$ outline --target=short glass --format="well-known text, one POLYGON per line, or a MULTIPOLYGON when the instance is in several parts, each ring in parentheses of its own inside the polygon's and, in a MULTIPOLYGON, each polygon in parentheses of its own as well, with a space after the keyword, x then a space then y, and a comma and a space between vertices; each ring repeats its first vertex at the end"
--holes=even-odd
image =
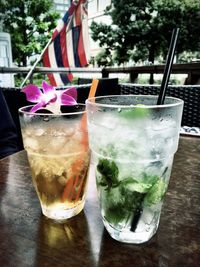
POLYGON ((49 113, 45 110, 38 111, 37 113, 30 113, 31 106, 24 107, 19 110, 19 115, 22 134, 24 147, 27 152, 29 162, 32 174, 33 183, 40 201, 43 214, 49 218, 56 220, 64 220, 76 215, 83 209, 85 201, 85 193, 87 181, 87 177, 90 159, 90 151, 88 145, 88 136, 86 120, 85 105, 77 105, 63 107, 63 112, 60 114, 49 113))
POLYGON ((96 181, 100 203, 101 213, 105 227, 110 235, 115 239, 122 242, 131 243, 142 243, 147 241, 156 233, 158 226, 164 197, 168 186, 174 155, 178 147, 179 133, 181 122, 183 106, 183 101, 179 99, 170 97, 165 97, 165 104, 156 106, 157 96, 141 95, 122 95, 118 96, 107 96, 91 98, 86 101, 86 106, 88 122, 89 142, 94 160, 96 175, 96 181))

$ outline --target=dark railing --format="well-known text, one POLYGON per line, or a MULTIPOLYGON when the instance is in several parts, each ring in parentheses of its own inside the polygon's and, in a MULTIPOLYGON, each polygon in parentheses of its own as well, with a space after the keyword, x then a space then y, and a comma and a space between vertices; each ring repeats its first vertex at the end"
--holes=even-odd
MULTIPOLYGON (((137 83, 138 75, 141 74, 162 74, 164 71, 165 65, 149 65, 147 66, 138 66, 118 68, 107 68, 103 69, 103 77, 109 77, 109 74, 114 73, 129 73, 130 75, 130 82, 133 83, 137 83)), ((186 64, 173 64, 171 73, 174 74, 187 74, 187 78, 186 79, 185 84, 200 84, 200 63, 190 63, 186 64)))
MULTIPOLYGON (((170 96, 180 98, 184 101, 184 106, 182 122, 182 126, 195 127, 200 127, 200 85, 169 85, 167 89, 167 95, 170 96)), ((98 89, 97 87, 96 96, 100 95, 123 94, 147 94, 158 95, 160 89, 160 85, 149 85, 147 84, 143 85, 131 83, 118 83, 118 78, 103 78, 99 80, 98 89)), ((21 107, 31 103, 27 102, 25 94, 21 93, 20 88, 16 87, 11 88, 5 87, 0 87, 0 90, 2 90, 11 113, 18 130, 20 149, 23 149, 23 146, 20 129, 18 110, 21 107)), ((78 97, 77 102, 84 103, 88 96, 91 84, 92 79, 78 79, 78 85, 76 85, 78 97)), ((67 88, 68 86, 55 88, 58 90, 62 90, 67 88)))
MULTIPOLYGON (((122 67, 117 67, 95 68, 56 68, 36 67, 33 73, 40 73, 44 74, 53 73, 64 73, 69 72, 73 73, 96 74, 100 74, 102 78, 108 78, 110 74, 129 74, 129 83, 137 83, 139 73, 140 74, 163 74, 165 65, 146 65, 144 66, 122 67)), ((188 63, 184 64, 173 64, 171 74, 186 74, 187 76, 186 81, 185 79, 185 84, 200 84, 200 63, 188 63)), ((30 68, 28 67, 16 67, 12 68, 6 67, 0 67, 0 73, 12 73, 25 74, 29 72, 30 68)))

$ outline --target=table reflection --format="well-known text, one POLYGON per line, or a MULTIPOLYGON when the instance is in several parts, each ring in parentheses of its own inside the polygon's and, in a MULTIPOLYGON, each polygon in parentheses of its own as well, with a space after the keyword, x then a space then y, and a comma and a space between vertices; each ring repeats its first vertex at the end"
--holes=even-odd
POLYGON ((38 232, 37 243, 38 243, 36 257, 36 266, 44 266, 45 261, 49 262, 49 257, 51 257, 51 266, 68 266, 73 266, 75 262, 82 266, 94 267, 96 265, 95 260, 92 254, 90 253, 91 249, 91 242, 87 218, 83 212, 73 218, 69 219, 64 223, 58 223, 52 220, 45 217, 46 216, 41 216, 38 232), (66 265, 62 262, 64 258, 66 262, 66 265), (48 252, 45 255, 44 251, 48 252), (88 266, 88 261, 90 263, 88 266))

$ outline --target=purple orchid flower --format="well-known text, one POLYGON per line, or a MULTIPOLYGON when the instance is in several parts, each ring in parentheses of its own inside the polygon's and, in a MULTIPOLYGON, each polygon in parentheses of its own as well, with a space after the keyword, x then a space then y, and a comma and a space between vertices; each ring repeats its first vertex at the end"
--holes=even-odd
POLYGON ((65 90, 54 90, 56 89, 45 81, 43 81, 42 84, 42 91, 35 85, 31 84, 23 88, 24 89, 20 90, 26 94, 26 98, 29 102, 38 103, 32 107, 30 111, 31 112, 35 112, 40 109, 44 108, 49 105, 50 106, 54 105, 57 106, 66 105, 70 106, 75 105, 77 104, 76 99, 77 101, 77 93, 76 88, 72 87, 65 90))

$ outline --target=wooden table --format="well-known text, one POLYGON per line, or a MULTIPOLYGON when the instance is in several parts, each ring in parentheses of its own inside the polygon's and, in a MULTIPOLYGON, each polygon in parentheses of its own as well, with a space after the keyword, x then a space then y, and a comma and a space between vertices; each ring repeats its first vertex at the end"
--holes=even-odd
POLYGON ((40 206, 34 189, 32 183, 26 155, 24 151, 15 154, 0 161, 0 267, 22 267, 26 266, 57 267, 61 266, 74 267, 94 267, 99 266, 106 267, 152 266, 167 267, 176 266, 191 267, 200 266, 200 138, 194 137, 181 137, 178 154, 176 153, 172 174, 168 191, 162 212, 159 229, 156 235, 147 243, 140 245, 133 245, 120 243, 114 240, 109 236, 104 228, 101 220, 95 185, 94 176, 90 175, 89 185, 86 203, 84 210, 77 216, 69 220, 64 224, 57 224, 52 221, 45 218, 41 213, 40 206))

